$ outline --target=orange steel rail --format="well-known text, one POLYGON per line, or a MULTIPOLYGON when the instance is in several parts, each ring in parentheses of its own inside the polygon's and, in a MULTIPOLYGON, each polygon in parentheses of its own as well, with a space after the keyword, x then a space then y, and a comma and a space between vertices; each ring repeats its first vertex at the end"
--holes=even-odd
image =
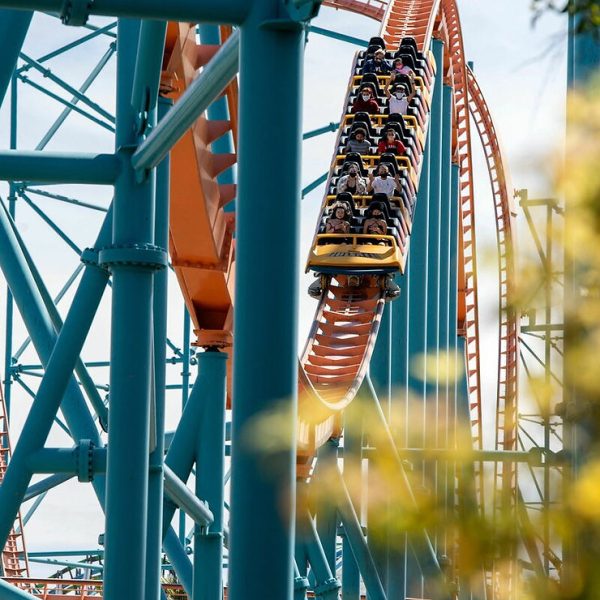
POLYGON ((328 286, 319 303, 302 357, 299 372, 300 384, 298 441, 302 449, 299 453, 298 466, 298 477, 307 478, 310 473, 310 460, 315 449, 324 444, 333 434, 341 431, 339 416, 355 396, 366 374, 374 346, 385 304, 383 292, 379 287, 350 288, 346 284, 346 277, 340 276, 328 286))
POLYGON ((388 0, 324 0, 323 5, 338 9, 346 10, 369 17, 378 21, 382 20, 385 10, 388 5, 388 0))
MULTIPOLYGON (((20 512, 18 512, 12 529, 9 534, 1 556, 3 572, 7 577, 29 577, 29 568, 23 532, 23 526, 20 512)), ((4 396, 2 387, 0 384, 0 483, 2 482, 11 456, 11 446, 9 434, 9 425, 4 396)))
MULTIPOLYGON (((446 43, 446 51, 450 60, 450 70, 449 75, 454 91, 454 107, 455 113, 454 132, 456 143, 456 158, 460 168, 459 187, 460 218, 459 237, 459 287, 458 310, 458 333, 465 338, 466 356, 466 365, 473 445, 480 450, 483 446, 479 338, 479 324, 474 193, 473 180, 472 146, 470 124, 467 76, 467 67, 461 27, 456 0, 442 0, 441 7, 444 28, 447 36, 446 43)), ((482 464, 476 464, 476 487, 480 510, 484 508, 484 489, 483 468, 482 464)))
MULTIPOLYGON (((469 108, 481 140, 488 168, 495 209, 499 265, 499 358, 497 392, 495 448, 499 450, 517 450, 518 374, 519 346, 519 319, 512 302, 515 292, 516 264, 515 241, 515 211, 512 200, 512 188, 510 177, 491 115, 473 72, 468 68, 469 108)), ((494 515, 501 519, 516 511, 518 499, 517 463, 499 461, 494 464, 494 515)), ((495 570, 494 589, 499 591, 501 598, 512 598, 515 591, 512 587, 515 573, 508 573, 495 570)), ((514 561, 505 561, 502 570, 514 569, 514 561)))

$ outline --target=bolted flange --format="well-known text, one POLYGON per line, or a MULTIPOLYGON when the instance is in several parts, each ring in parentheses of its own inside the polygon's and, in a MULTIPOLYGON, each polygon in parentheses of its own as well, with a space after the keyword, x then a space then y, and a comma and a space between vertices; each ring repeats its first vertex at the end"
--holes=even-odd
POLYGON ((338 590, 341 586, 338 580, 332 577, 314 588, 314 593, 318 596, 323 594, 327 592, 332 592, 338 590))
POLYGON ((294 590, 307 590, 309 587, 309 580, 305 577, 296 577, 294 580, 294 590))
POLYGON ((111 270, 115 267, 137 267, 152 270, 160 270, 166 267, 168 263, 167 253, 163 248, 150 244, 133 244, 129 245, 116 245, 102 249, 99 253, 99 264, 103 267, 111 270))
POLYGON ((93 461, 94 443, 88 439, 82 439, 76 447, 77 467, 77 477, 80 482, 92 482, 94 473, 93 470, 93 461))

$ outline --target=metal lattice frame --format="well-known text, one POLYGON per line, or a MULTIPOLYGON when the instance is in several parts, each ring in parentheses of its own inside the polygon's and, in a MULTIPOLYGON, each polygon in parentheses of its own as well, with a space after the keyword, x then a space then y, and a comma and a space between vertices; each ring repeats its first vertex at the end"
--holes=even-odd
MULTIPOLYGON (((441 3, 441 13, 437 13, 440 4, 432 1, 410 1, 385 2, 350 0, 339 0, 330 4, 335 7, 348 9, 383 21, 386 41, 391 44, 397 43, 404 35, 413 35, 419 42, 420 47, 427 48, 436 24, 443 20, 446 29, 448 45, 447 51, 451 58, 451 80, 454 88, 455 126, 457 156, 460 166, 461 237, 460 304, 462 308, 462 333, 465 337, 468 381, 472 417, 471 421, 475 447, 482 448, 481 396, 479 366, 475 224, 469 109, 482 113, 484 106, 473 79, 468 80, 468 76, 456 3, 450 0, 441 3), (470 99, 474 97, 473 104, 469 106, 470 99)), ((510 404, 515 364, 507 362, 500 366, 501 380, 498 394, 505 406, 510 404)), ((202 346, 225 346, 222 336, 214 334, 211 328, 203 327, 195 318, 195 330, 202 346)), ((197 127, 196 136, 208 135, 205 145, 217 140, 218 135, 229 129, 235 131, 237 126, 230 123, 224 130, 222 123, 213 127, 197 127)), ((191 259, 178 257, 176 266, 180 280, 184 278, 185 269, 197 268, 200 263, 191 259)), ((217 156, 205 163, 199 162, 200 166, 211 166, 209 176, 216 178, 222 168, 234 163, 218 164, 217 156)), ((219 205, 223 206, 236 190, 221 183, 219 205)), ((230 112, 234 121, 237 92, 228 95, 230 112)), ((516 347, 510 344, 517 332, 506 330, 507 350, 512 353, 516 347)), ((483 507, 483 487, 481 470, 478 475, 479 505, 483 507)), ((89 108, 99 112, 98 108, 74 94, 73 106, 81 101, 89 108)), ((492 184, 498 179, 498 164, 490 165, 492 184)), ((506 305, 502 303, 509 293, 501 291, 501 310, 506 313, 506 305)), ((189 351, 186 344, 182 360, 189 360, 189 351)), ((188 73, 188 83, 192 83, 195 78, 193 73, 188 73)), ((175 473, 185 482, 186 476, 180 471, 175 473)), ((219 253, 219 259, 227 263, 231 254, 224 258, 219 253)), ((163 91, 169 87, 168 81, 163 80, 163 91)), ((340 510, 352 509, 342 503, 340 510)), ((179 4, 169 9, 177 13, 179 4)), ((222 42, 230 34, 223 31, 222 42)), ((501 276, 509 269, 501 266, 501 276)), ((500 242, 504 243, 508 237, 507 232, 500 242)), ((201 55, 202 48, 193 51, 201 55)), ((143 164, 143 158, 138 157, 139 164, 143 164)), ((214 59, 214 64, 220 64, 219 59, 214 59)), ((505 206, 500 203, 500 207, 504 212, 505 206)), ((23 200, 29 197, 23 192, 23 200)), ((146 165, 151 168, 158 163, 146 165)), ((193 315, 195 306, 190 306, 193 315)), ((215 47, 208 54, 214 54, 215 47)), ((506 277, 504 282, 509 285, 506 277)))

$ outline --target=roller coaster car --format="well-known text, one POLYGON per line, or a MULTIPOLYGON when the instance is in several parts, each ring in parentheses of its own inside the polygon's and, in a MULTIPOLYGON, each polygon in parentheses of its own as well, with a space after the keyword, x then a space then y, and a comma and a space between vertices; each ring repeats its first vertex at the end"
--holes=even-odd
POLYGON ((348 202, 353 213, 350 233, 326 233, 325 224, 328 218, 328 207, 324 212, 308 260, 307 269, 323 274, 390 274, 404 269, 403 248, 406 238, 402 221, 404 218, 401 209, 392 205, 386 194, 374 194, 371 201, 378 201, 383 207, 383 213, 388 227, 385 235, 363 233, 363 225, 366 217, 355 205, 350 194, 341 192, 336 198, 335 202, 348 202))

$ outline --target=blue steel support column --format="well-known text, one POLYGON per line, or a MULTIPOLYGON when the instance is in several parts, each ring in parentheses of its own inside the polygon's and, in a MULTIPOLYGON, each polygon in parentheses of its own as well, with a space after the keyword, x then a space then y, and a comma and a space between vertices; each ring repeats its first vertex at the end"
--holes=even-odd
MULTIPOLYGON (((362 466, 362 408, 356 400, 351 403, 345 413, 344 442, 344 471, 353 473, 355 475, 361 472, 362 466)), ((360 575, 357 563, 347 534, 344 529, 342 537, 343 542, 342 551, 343 562, 342 567, 342 597, 346 600, 360 600, 360 575)), ((359 515, 361 511, 359 498, 352 499, 356 510, 359 515)))
MULTIPOLYGON (((392 338, 392 303, 387 303, 381 321, 378 337, 369 368, 369 373, 381 402, 383 411, 391 424, 392 404, 391 390, 392 380, 391 366, 392 356, 391 344, 392 338)), ((368 544, 381 579, 383 585, 387 588, 389 553, 389 541, 387 532, 379 531, 376 537, 371 533, 369 524, 377 520, 377 513, 383 510, 390 510, 389 499, 385 501, 385 507, 381 507, 381 490, 377 490, 373 477, 373 472, 370 468, 367 472, 367 487, 369 491, 367 498, 367 526, 369 530, 368 544)))
MULTIPOLYGON (((443 109, 441 193, 440 230, 440 258, 439 262, 440 270, 439 301, 439 330, 438 345, 440 354, 443 358, 442 367, 443 375, 440 379, 438 398, 438 447, 447 448, 451 439, 448 429, 454 425, 454 417, 449 400, 449 382, 447 369, 449 354, 450 256, 451 201, 452 197, 451 178, 452 111, 452 87, 448 85, 443 85, 443 109)), ((453 485, 454 476, 452 468, 446 463, 442 463, 438 470, 438 497, 446 498, 445 503, 447 511, 452 504, 450 496, 453 485)), ((441 551, 447 555, 446 543, 444 539, 441 551)))
MULTIPOLYGON (((335 572, 336 554, 336 545, 338 524, 339 520, 335 506, 331 503, 324 502, 317 507, 316 514, 317 530, 327 561, 332 572, 335 572)), ((317 465, 313 476, 313 480, 316 485, 329 485, 329 481, 323 481, 324 476, 329 478, 331 470, 336 468, 338 457, 339 438, 331 438, 327 443, 320 448, 317 453, 317 465)))
MULTIPOLYGON (((154 422, 155 444, 149 458, 150 468, 149 476, 147 552, 146 573, 146 599, 151 600, 158 598, 160 591, 162 536, 164 434, 165 408, 167 318, 168 294, 168 271, 164 269, 156 273, 154 279, 153 308, 154 388, 154 422)), ((162 248, 168 248, 170 163, 167 156, 157 169, 156 186, 155 244, 162 248)), ((171 101, 162 97, 158 102, 158 120, 168 111, 171 101)))
POLYGON ((408 323, 408 353, 407 360, 409 393, 414 400, 425 400, 425 370, 417 371, 413 363, 415 359, 422 358, 426 352, 427 330, 427 296, 428 274, 427 270, 428 252, 428 222, 430 194, 431 132, 431 126, 428 131, 427 139, 413 220, 408 261, 410 273, 408 323))
MULTIPOLYGON (((13 329, 13 298, 7 284, 6 299, 6 322, 5 343, 4 394, 6 406, 6 412, 8 421, 10 422, 11 396, 12 385, 13 329)), ((10 128, 10 149, 16 149, 17 144, 18 110, 17 112, 18 102, 18 79, 13 75, 11 82, 10 128)), ((16 210, 16 187, 14 182, 9 182, 8 210, 10 216, 14 222, 16 210)))
POLYGON ((216 351, 206 351, 198 355, 199 373, 204 373, 206 384, 203 390, 203 410, 201 424, 197 440, 196 473, 196 496, 207 502, 213 515, 213 521, 206 531, 196 523, 194 530, 194 571, 193 600, 221 600, 223 596, 222 560, 223 556, 223 518, 224 496, 226 385, 226 373, 227 353, 216 351))
MULTIPOLYGON (((443 103, 443 79, 444 45, 441 40, 433 39, 432 48, 437 67, 431 105, 430 124, 430 162, 429 173, 430 177, 427 252, 427 267, 426 358, 427 362, 426 383, 425 417, 423 428, 425 446, 430 447, 436 444, 438 403, 439 320, 440 252, 440 221, 441 199, 443 103)), ((437 490, 437 465, 433 462, 424 464, 425 484, 432 487, 433 495, 437 490)), ((432 541, 437 552, 437 531, 431 531, 432 541)), ((427 580, 424 588, 428 589, 427 580)))
POLYGON ((373 353, 369 367, 369 372, 379 397, 381 399, 386 415, 389 415, 391 407, 392 379, 392 350, 391 346, 392 342, 392 315, 394 303, 387 303, 382 317, 376 344, 373 353))
MULTIPOLYGON (((408 402, 404 424, 405 428, 406 442, 410 444, 422 445, 424 425, 425 381, 425 369, 417 369, 418 361, 422 359, 426 351, 427 321, 427 275, 429 190, 431 150, 431 129, 429 127, 423 161, 416 206, 414 210, 408 263, 410 280, 408 286, 409 293, 407 318, 408 326, 407 330, 408 344, 406 365, 408 384, 408 402), (417 431, 417 436, 409 436, 409 423, 413 432, 417 431)), ((406 553, 405 594, 416 596, 422 594, 422 577, 414 554, 409 548, 406 553)))
MULTIPOLYGON (((442 142, 443 116, 443 65, 444 43, 435 38, 432 43, 435 60, 438 67, 436 74, 432 100, 430 122, 431 133, 430 138, 431 149, 429 210, 428 219, 428 260, 427 267, 428 277, 427 300, 427 355, 428 361, 437 363, 439 358, 438 345, 439 323, 440 236, 441 187, 442 181, 442 142)), ((434 381, 428 376, 426 380, 428 398, 427 402, 433 406, 437 404, 438 383, 436 374, 434 381)), ((434 411, 429 410, 428 429, 436 424, 429 421, 436 415, 434 411)))
POLYGON ((154 173, 150 172, 143 182, 137 182, 131 163, 131 151, 137 141, 137 114, 131 103, 131 83, 133 79, 140 26, 138 21, 120 19, 118 27, 117 81, 117 115, 116 148, 122 157, 122 168, 115 187, 112 247, 101 252, 101 261, 111 269, 113 280, 108 458, 106 498, 106 526, 104 592, 105 600, 145 600, 145 588, 149 465, 149 436, 152 364, 152 319, 154 270, 166 265, 166 252, 152 245, 154 238, 154 173))
POLYGON ((242 27, 240 73, 239 185, 237 216, 234 382, 230 554, 230 600, 261 600, 265 598, 292 599, 295 480, 295 435, 297 403, 297 322, 300 179, 301 113, 304 32, 302 26, 284 18, 285 6, 274 0, 251 3, 251 13, 242 27), (268 422, 273 423, 268 433, 278 443, 265 455, 266 444, 258 445, 254 433, 268 422), (256 186, 256 177, 267 162, 274 176, 263 178, 260 188, 256 186), (267 292, 261 285, 268 281, 277 281, 267 292), (259 89, 270 89, 269 94, 256 94, 259 89), (281 140, 285 140, 285 152, 281 152, 281 140), (270 243, 265 244, 265 231, 270 243))

